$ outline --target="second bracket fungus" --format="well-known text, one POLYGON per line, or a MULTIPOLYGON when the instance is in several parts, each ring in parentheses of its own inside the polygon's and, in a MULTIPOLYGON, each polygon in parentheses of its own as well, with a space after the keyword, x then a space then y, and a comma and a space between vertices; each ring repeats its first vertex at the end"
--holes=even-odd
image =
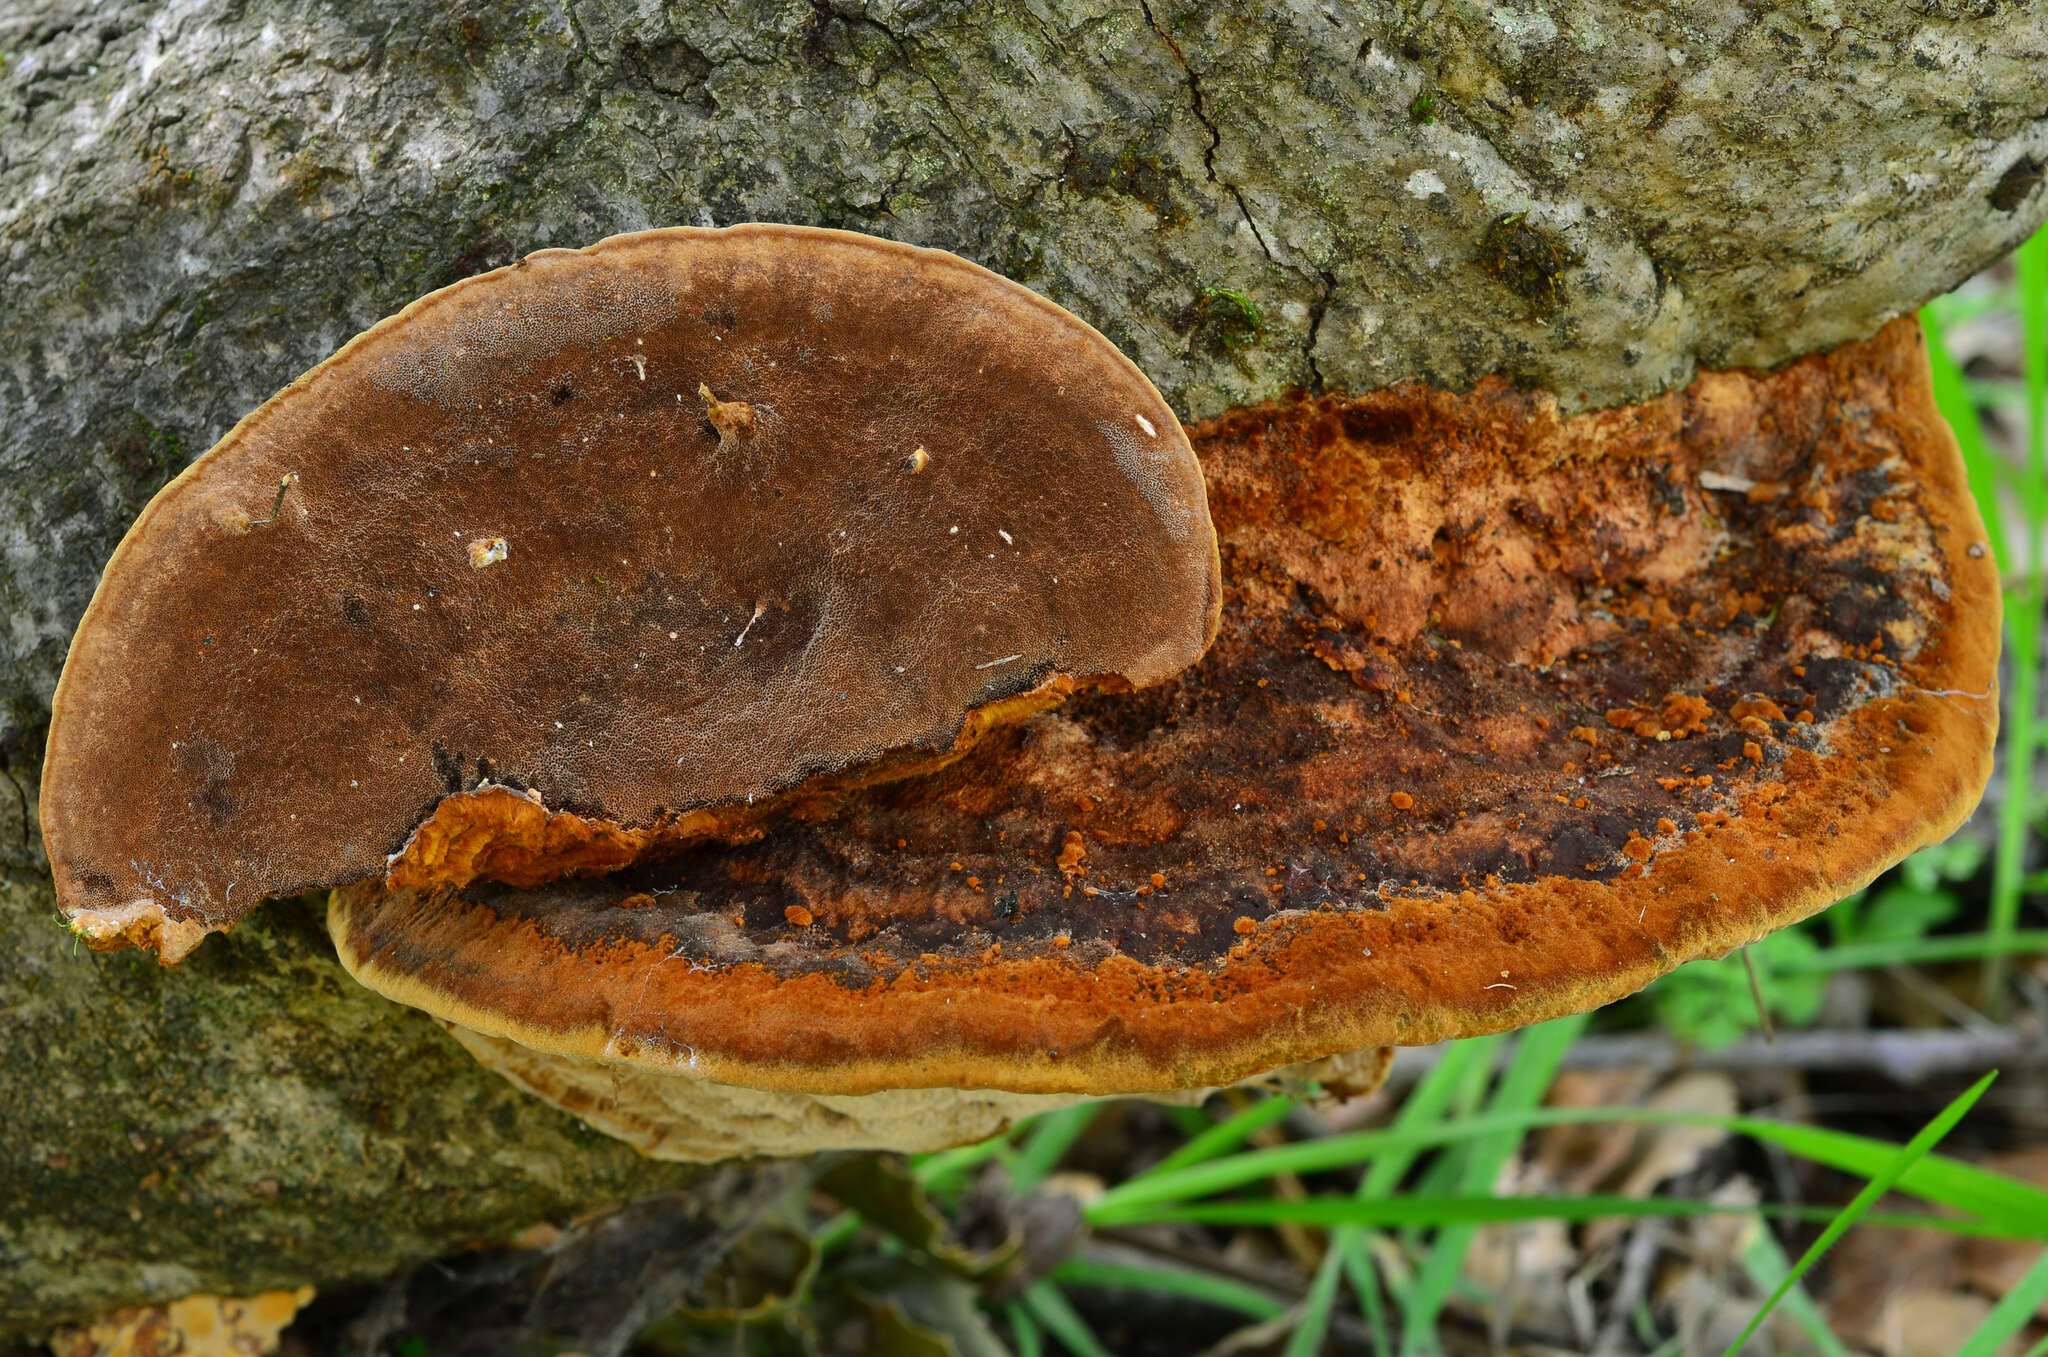
POLYGON ((524 891, 483 883, 392 888, 375 880, 333 894, 329 921, 344 962, 364 983, 463 1027, 465 1044, 519 1082, 664 1156, 732 1153, 732 1127, 754 1124, 754 1146, 929 1145, 986 1131, 1039 1097, 1190 1090, 1338 1051, 1499 1031, 1617 999, 1685 960, 1721 954, 1822 908, 1961 821, 1986 781, 1996 721, 1997 583, 1953 441, 1932 402, 1918 328, 1901 319, 1875 338, 1765 374, 1704 373, 1689 390, 1640 406, 1561 418, 1549 398, 1490 382, 1466 397, 1413 388, 1244 409, 1194 431, 1225 560, 1223 628, 1201 663, 1147 693, 1088 695, 1005 728, 931 776, 858 790, 759 839, 524 891))
POLYGON ((432 294, 360 336, 248 417, 150 504, 118 549, 76 636, 55 701, 41 807, 61 905, 94 946, 140 943, 172 961, 267 897, 375 878, 406 885, 535 884, 702 839, 742 839, 789 796, 936 767, 997 725, 1091 686, 1140 687, 1165 680, 1199 657, 1217 625, 1218 563, 1199 470, 1175 418, 1141 373, 1088 325, 1023 288, 951 255, 837 231, 755 226, 655 231, 538 255, 432 294))

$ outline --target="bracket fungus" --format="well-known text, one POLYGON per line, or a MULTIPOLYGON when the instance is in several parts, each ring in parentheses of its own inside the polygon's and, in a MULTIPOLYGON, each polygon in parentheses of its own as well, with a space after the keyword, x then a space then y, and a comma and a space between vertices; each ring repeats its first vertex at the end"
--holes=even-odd
POLYGON ((1078 320, 952 257, 827 232, 761 227, 625 237, 458 284, 375 328, 253 415, 152 505, 121 547, 74 645, 53 720, 44 808, 63 903, 96 943, 147 942, 168 958, 267 895, 330 883, 329 926, 344 965, 367 986, 438 1016, 485 1064, 656 1156, 690 1159, 847 1146, 931 1147, 976 1138, 1054 1102, 1128 1093, 1174 1098, 1278 1070, 1370 1087, 1387 1047, 1506 1029, 1599 1004, 1818 910, 1960 822, 1986 781, 1996 721, 1997 581, 1913 321, 1771 373, 1711 372, 1658 401, 1564 417, 1549 396, 1508 386, 1292 396, 1182 431, 1141 375, 1078 320))
POLYGON ((118 547, 76 635, 55 699, 42 797, 46 840, 64 912, 94 945, 146 944, 170 961, 265 898, 372 878, 413 886, 540 882, 704 839, 746 839, 769 812, 835 783, 901 776, 951 759, 987 729, 1092 686, 1139 687, 1166 679, 1199 657, 1217 625, 1218 563, 1199 472, 1178 422, 1144 376, 1097 332, 1053 304, 956 256, 842 232, 761 225, 621 235, 583 251, 551 250, 431 294, 361 335, 249 416, 153 500, 118 547))
POLYGON ((1051 1095, 1172 1094, 1339 1052, 1502 1030, 1617 999, 1685 960, 1724 953, 1825 906, 1961 822, 1986 780, 1996 721, 1997 583, 1954 443, 1932 402, 1919 329, 1907 318, 1874 337, 1769 373, 1703 373, 1688 390, 1640 406, 1560 417, 1551 398, 1492 381, 1461 397, 1412 386, 1358 397, 1300 395, 1194 429, 1225 564, 1222 631, 1200 663, 1145 694, 1091 694, 1003 729, 931 776, 859 790, 760 839, 537 888, 357 885, 332 894, 329 923, 345 965, 370 987, 441 1016, 487 1064, 654 1153, 690 1159, 728 1152, 735 1134, 784 1148, 854 1143, 922 1147, 986 1132, 1051 1095))

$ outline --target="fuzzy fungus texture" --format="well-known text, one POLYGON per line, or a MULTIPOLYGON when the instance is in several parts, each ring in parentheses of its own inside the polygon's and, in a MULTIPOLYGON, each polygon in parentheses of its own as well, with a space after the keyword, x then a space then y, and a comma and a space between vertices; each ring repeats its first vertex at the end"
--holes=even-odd
POLYGON ((61 904, 96 947, 138 942, 173 960, 268 897, 389 874, 393 884, 537 883, 566 871, 613 869, 658 845, 747 837, 777 796, 826 778, 869 780, 937 766, 993 725, 1050 705, 1078 686, 1143 687, 1197 658, 1216 628, 1219 569, 1199 471, 1178 422, 1141 373, 1094 330, 1048 302, 955 256, 842 232, 757 226, 646 232, 529 259, 432 294, 360 336, 250 416, 149 505, 116 553, 78 632, 56 697, 41 805, 61 904))
POLYGON ((1223 630, 1200 665, 1147 694, 1084 698, 1004 730, 934 777, 863 791, 759 841, 532 890, 348 888, 333 894, 329 921, 345 966, 374 989, 490 1036, 563 1057, 660 1068, 753 1089, 831 1095, 929 1087, 1072 1094, 1199 1088, 1334 1051, 1425 1042, 1518 1026, 1618 998, 1687 959, 1720 954, 1821 908, 1957 824, 1982 790, 1995 733, 1999 592, 1954 443, 1931 400, 1923 341, 1911 320, 1770 374, 1716 373, 1643 406, 1562 418, 1549 398, 1492 382, 1463 397, 1411 386, 1360 397, 1297 398, 1236 412, 1194 430, 1226 563, 1223 630))

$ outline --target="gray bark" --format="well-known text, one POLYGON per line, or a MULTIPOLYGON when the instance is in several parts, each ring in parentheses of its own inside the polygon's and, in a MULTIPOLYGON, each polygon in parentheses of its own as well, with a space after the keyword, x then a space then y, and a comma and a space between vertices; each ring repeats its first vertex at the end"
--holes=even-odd
POLYGON ((10 1056, 0 1071, 0 1332, 149 1296, 357 1275, 479 1235, 678 1183, 677 1170, 642 1163, 478 1072, 426 1022, 349 987, 305 914, 282 909, 161 975, 131 956, 69 956, 36 855, 31 786, 49 694, 99 567, 150 493, 269 393, 407 299, 528 251, 653 225, 771 219, 860 229, 962 252, 1079 312, 1130 353, 1188 418, 1304 386, 1366 388, 1413 377, 1461 388, 1494 371, 1594 404, 1637 398, 1686 380, 1696 365, 1768 364, 1863 334, 2005 253, 2042 219, 2048 14, 1995 0, 1764 5, 1565 0, 1544 6, 1066 0, 1057 5, 537 0, 179 3, 0 0, 0 749, 21 793, 0 920, 0 989, 10 1056))

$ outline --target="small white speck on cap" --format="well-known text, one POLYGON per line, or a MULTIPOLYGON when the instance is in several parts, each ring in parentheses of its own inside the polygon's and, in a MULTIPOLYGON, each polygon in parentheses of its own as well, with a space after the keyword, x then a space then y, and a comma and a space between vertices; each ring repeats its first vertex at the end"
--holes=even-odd
POLYGON ((1006 544, 1014 544, 1014 540, 1011 535, 1007 531, 999 529, 998 534, 1006 544))
POLYGON ((1157 437, 1157 429, 1143 414, 1134 416, 1138 424, 1148 436, 1157 437))

